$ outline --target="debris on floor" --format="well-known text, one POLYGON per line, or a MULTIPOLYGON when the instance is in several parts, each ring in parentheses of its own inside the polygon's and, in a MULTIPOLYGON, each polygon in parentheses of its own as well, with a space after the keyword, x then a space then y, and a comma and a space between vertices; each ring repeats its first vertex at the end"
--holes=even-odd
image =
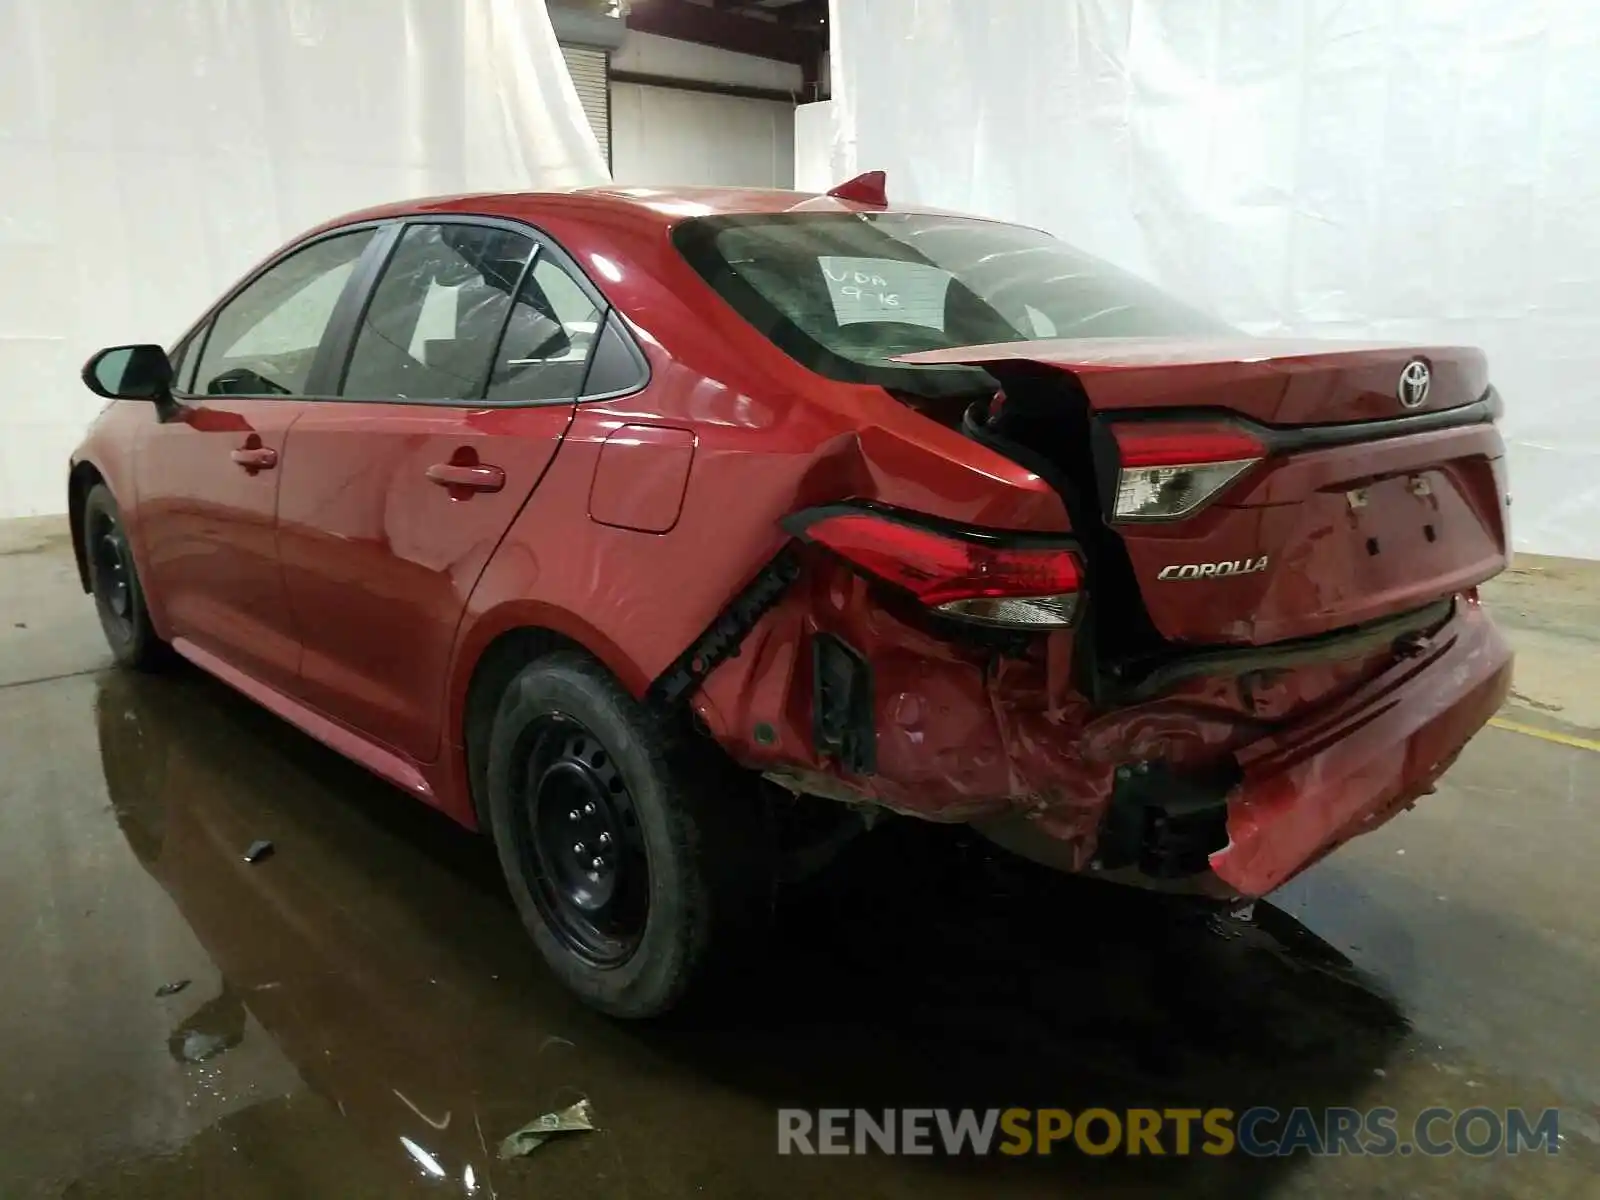
POLYGON ((241 1002, 225 982, 222 991, 202 1005, 171 1033, 168 1039, 168 1049, 175 1060, 188 1064, 202 1063, 240 1044, 245 1037, 246 1011, 241 1002))
POLYGON ((156 998, 165 998, 179 993, 189 986, 191 981, 187 979, 181 979, 162 984, 155 992, 156 998))
POLYGON ((544 1114, 508 1136, 499 1146, 499 1158, 506 1159, 527 1155, 558 1134, 569 1132, 594 1131, 588 1099, 583 1099, 563 1111, 544 1114))
POLYGON ((249 864, 256 864, 271 856, 276 848, 270 840, 263 839, 252 842, 244 854, 244 861, 249 864))
POLYGON ((237 1044, 240 1039, 221 1034, 191 1029, 174 1035, 169 1041, 169 1048, 175 1058, 182 1062, 194 1064, 205 1062, 237 1044))

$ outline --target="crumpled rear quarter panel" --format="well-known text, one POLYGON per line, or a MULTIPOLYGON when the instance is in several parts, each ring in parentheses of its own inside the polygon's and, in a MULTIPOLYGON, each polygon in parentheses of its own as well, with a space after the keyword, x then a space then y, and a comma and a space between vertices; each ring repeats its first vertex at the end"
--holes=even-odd
POLYGON ((943 822, 969 822, 1022 812, 1044 833, 1070 843, 1079 869, 1090 860, 1119 764, 1152 758, 1182 769, 1209 766, 1272 731, 1292 715, 1352 688, 1374 668, 1371 659, 1298 668, 1252 684, 1229 678, 1191 680, 1160 699, 1100 712, 1072 686, 1072 633, 1037 638, 1022 659, 934 635, 886 608, 865 582, 816 553, 795 588, 752 632, 739 655, 712 672, 695 704, 716 738, 747 765, 773 771, 800 789, 943 822), (816 756, 812 743, 811 635, 832 633, 852 645, 872 666, 877 747, 876 771, 860 777, 816 756), (758 726, 770 726, 769 741, 757 737, 758 726))

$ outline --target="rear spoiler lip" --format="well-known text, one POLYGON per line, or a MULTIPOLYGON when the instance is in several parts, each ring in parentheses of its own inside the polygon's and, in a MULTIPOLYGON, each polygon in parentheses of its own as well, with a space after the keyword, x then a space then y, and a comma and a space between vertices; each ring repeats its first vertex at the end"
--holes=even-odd
POLYGON ((1468 344, 1311 339, 1238 336, 1180 336, 1026 339, 915 351, 892 356, 888 360, 901 365, 937 367, 969 366, 987 369, 1029 363, 1075 373, 1088 373, 1230 365, 1275 368, 1290 371, 1324 362, 1355 363, 1370 355, 1436 358, 1483 357, 1482 349, 1468 344))
POLYGON ((1099 411, 1094 414, 1095 421, 1116 422, 1195 420, 1224 423, 1243 428, 1259 438, 1272 455, 1285 455, 1310 450, 1350 445, 1497 421, 1503 413, 1503 401, 1491 385, 1479 399, 1455 407, 1389 418, 1327 424, 1275 426, 1261 423, 1227 409, 1186 407, 1099 411))

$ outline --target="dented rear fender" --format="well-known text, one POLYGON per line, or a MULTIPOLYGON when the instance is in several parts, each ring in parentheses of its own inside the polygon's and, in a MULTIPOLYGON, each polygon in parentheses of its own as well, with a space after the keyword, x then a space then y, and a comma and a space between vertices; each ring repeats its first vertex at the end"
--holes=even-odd
MULTIPOLYGON (((872 586, 820 552, 807 550, 797 583, 748 635, 738 656, 720 664, 692 702, 710 731, 737 759, 802 791, 942 822, 982 822, 1017 813, 1069 846, 1079 867, 1090 858, 1119 763, 1159 758, 1181 769, 1208 767, 1272 728, 1292 689, 1273 691, 1259 715, 1241 710, 1237 680, 1188 680, 1163 697, 1112 711, 1097 710, 1074 684, 1074 632, 1057 631, 1005 649, 888 605, 872 586), (874 746, 871 770, 854 771, 816 746, 816 643, 823 638, 839 639, 861 658, 870 676, 868 715, 874 746)), ((1323 665, 1321 687, 1326 690, 1341 668, 1323 665)))

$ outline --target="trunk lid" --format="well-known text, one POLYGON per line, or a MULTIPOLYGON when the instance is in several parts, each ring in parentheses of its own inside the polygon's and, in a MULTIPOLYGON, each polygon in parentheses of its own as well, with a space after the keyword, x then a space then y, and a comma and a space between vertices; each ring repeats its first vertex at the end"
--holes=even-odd
POLYGON ((1485 356, 1469 347, 1418 347, 1373 343, 1257 338, 1138 337, 1130 338, 1034 340, 906 354, 895 361, 928 365, 978 365, 1002 375, 1010 364, 1035 364, 1067 370, 1081 382, 1093 410, 1101 412, 1177 407, 1216 408, 1272 426, 1369 421, 1450 408, 1478 401, 1488 388, 1485 356), (1430 366, 1431 384, 1426 402, 1412 409, 1403 408, 1396 397, 1400 372, 1416 357, 1430 366))
POLYGON ((1484 355, 1473 348, 1251 339, 1134 338, 1034 341, 958 348, 904 356, 905 363, 982 366, 1000 381, 1007 400, 989 421, 992 429, 1059 465, 1112 536, 1102 541, 1123 561, 1098 563, 1107 579, 1129 575, 1157 633, 1178 643, 1262 645, 1344 629, 1422 607, 1483 582, 1507 565, 1504 445, 1493 423, 1499 404, 1488 387, 1484 355), (1183 443, 1237 444, 1259 442, 1256 460, 1190 510, 1157 519, 1118 517, 1118 482, 1134 458, 1131 437, 1184 462, 1183 443), (1088 437, 1093 454, 1074 454, 1064 441, 1088 437), (1054 409, 1062 415, 1055 425, 1038 418, 1054 409), (1027 419, 1007 417, 1014 405, 1027 419))

